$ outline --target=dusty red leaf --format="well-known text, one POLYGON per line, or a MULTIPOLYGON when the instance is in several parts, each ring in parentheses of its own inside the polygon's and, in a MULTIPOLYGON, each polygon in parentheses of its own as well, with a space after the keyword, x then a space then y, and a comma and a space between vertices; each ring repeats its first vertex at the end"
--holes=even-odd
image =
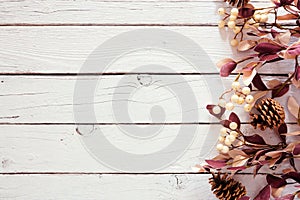
POLYGON ((248 18, 252 16, 253 16, 254 12, 255 12, 254 7, 250 4, 248 4, 240 8, 239 9, 239 16, 243 18, 248 18))
POLYGON ((274 54, 282 50, 283 48, 280 46, 273 44, 265 42, 261 42, 263 43, 259 43, 254 49, 254 51, 264 54, 274 54))
POLYGON ((238 126, 237 129, 240 129, 240 125, 241 123, 239 118, 237 114, 233 112, 232 112, 229 117, 229 120, 233 122, 236 122, 238 126))
POLYGON ((258 89, 262 91, 268 90, 268 89, 262 80, 259 74, 256 74, 253 79, 252 82, 254 86, 258 89))
POLYGON ((270 200, 271 193, 271 189, 270 185, 268 185, 264 187, 254 199, 255 200, 270 200))
POLYGON ((236 167, 229 167, 226 169, 234 171, 239 171, 247 169, 247 167, 243 166, 238 166, 236 167))
POLYGON ((286 174, 285 173, 282 177, 285 179, 288 179, 289 178, 294 180, 299 183, 300 183, 300 174, 297 172, 290 172, 286 174))
POLYGON ((270 186, 274 188, 279 188, 286 185, 287 183, 285 179, 269 174, 268 174, 266 178, 267 181, 270 186))
POLYGON ((266 143, 262 137, 256 134, 249 136, 244 136, 245 140, 249 143, 257 144, 261 145, 265 145, 266 143))
POLYGON ((275 53, 276 54, 269 54, 265 53, 267 54, 261 54, 259 55, 260 61, 264 61, 268 63, 274 62, 284 59, 275 53))
POLYGON ((232 61, 230 62, 229 62, 225 64, 222 66, 221 65, 220 74, 221 77, 225 77, 229 76, 232 71, 236 68, 237 64, 236 62, 232 61))
POLYGON ((214 168, 217 169, 219 169, 226 166, 226 161, 222 160, 205 160, 208 164, 209 165, 214 168))
POLYGON ((287 53, 290 55, 297 56, 295 55, 300 55, 300 44, 294 44, 296 45, 292 45, 287 49, 287 53))
POLYGON ((272 98, 280 97, 287 93, 289 90, 289 85, 287 84, 283 86, 283 84, 281 84, 272 89, 272 98))
POLYGON ((220 124, 227 128, 229 128, 229 124, 232 122, 229 120, 224 120, 220 121, 220 124))
POLYGON ((296 144, 294 147, 292 154, 293 152, 293 155, 299 155, 300 153, 300 144, 296 144))
POLYGON ((295 70, 295 79, 297 82, 300 78, 300 66, 297 66, 295 70))

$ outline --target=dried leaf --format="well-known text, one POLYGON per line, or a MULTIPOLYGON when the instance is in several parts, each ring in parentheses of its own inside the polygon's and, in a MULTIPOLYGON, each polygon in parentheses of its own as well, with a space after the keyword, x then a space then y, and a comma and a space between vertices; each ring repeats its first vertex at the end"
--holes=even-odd
POLYGON ((234 163, 232 163, 232 167, 241 167, 245 165, 249 159, 247 155, 247 157, 245 157, 241 155, 237 155, 236 158, 235 156, 232 162, 234 163))
POLYGON ((299 155, 300 153, 300 144, 296 144, 293 149, 292 153, 294 154, 292 155, 299 155))
POLYGON ((284 49, 281 46, 275 45, 271 43, 262 42, 264 43, 259 43, 254 49, 254 51, 264 54, 275 54, 280 51, 284 49))
POLYGON ((237 200, 250 200, 250 197, 249 196, 245 196, 239 199, 237 200))
POLYGON ((270 200, 271 193, 271 189, 270 185, 268 185, 264 187, 254 199, 255 200, 270 200))
POLYGON ((232 112, 229 117, 229 120, 232 122, 236 122, 238 126, 237 129, 240 129, 240 125, 241 123, 239 118, 237 114, 233 112, 232 112))
POLYGON ((285 15, 277 16, 277 20, 288 20, 297 19, 297 16, 296 16, 292 14, 283 14, 285 15))
POLYGON ((243 80, 243 83, 246 85, 250 85, 254 78, 257 73, 257 71, 255 69, 251 70, 247 69, 243 69, 243 78, 242 76, 243 80))
POLYGON ((251 105, 251 107, 253 107, 257 101, 258 100, 263 97, 268 93, 267 89, 266 91, 261 91, 257 92, 253 95, 254 99, 254 100, 251 105))
POLYGON ((298 124, 300 124, 300 107, 295 98, 291 96, 288 99, 288 109, 293 116, 297 119, 298 119, 298 124))
POLYGON ((275 40, 281 44, 285 45, 289 45, 288 44, 290 41, 291 36, 291 32, 290 31, 286 31, 286 32, 278 34, 275 39, 275 40))
POLYGON ((232 122, 229 120, 224 120, 220 121, 220 124, 227 128, 229 128, 229 124, 232 122))
POLYGON ((249 143, 262 145, 266 145, 266 143, 262 137, 256 134, 249 136, 244 136, 244 139, 249 143))
POLYGON ((228 155, 232 158, 236 158, 234 157, 241 156, 247 158, 249 157, 244 151, 236 149, 232 149, 234 150, 230 150, 228 153, 228 155))
POLYGON ((283 58, 276 53, 274 54, 269 54, 265 53, 267 54, 261 54, 259 55, 260 61, 265 61, 267 63, 275 62, 281 60, 283 60, 283 58))
POLYGON ((268 174, 266 178, 267 181, 270 186, 274 188, 281 188, 283 186, 287 185, 287 184, 286 180, 280 177, 275 176, 270 174, 268 174))
POLYGON ((226 169, 233 171, 241 171, 247 169, 247 167, 245 166, 238 166, 234 167, 229 167, 226 169))
POLYGON ((272 89, 272 98, 280 97, 287 93, 289 90, 289 85, 287 84, 285 85, 281 84, 272 89))
POLYGON ((224 113, 226 109, 222 107, 220 107, 221 112, 217 114, 213 112, 214 107, 218 106, 219 107, 218 105, 216 105, 210 104, 206 106, 206 108, 209 112, 210 114, 218 118, 218 119, 222 119, 221 118, 224 113))
POLYGON ((265 84, 270 88, 274 88, 283 83, 277 79, 273 79, 269 81, 265 84))
POLYGON ((252 81, 252 84, 258 89, 262 91, 268 90, 268 89, 262 80, 259 74, 256 74, 252 81))
POLYGON ((278 188, 273 188, 272 186, 271 191, 272 196, 276 198, 280 196, 281 196, 283 189, 284 191, 285 186, 278 188))
POLYGON ((205 160, 208 164, 209 165, 214 168, 217 169, 219 169, 226 166, 226 162, 223 160, 205 160))
POLYGON ((220 76, 222 77, 226 77, 229 76, 232 71, 236 68, 237 64, 235 61, 230 61, 232 62, 228 62, 221 66, 220 72, 220 76))
POLYGON ((217 62, 216 66, 219 68, 220 68, 227 63, 231 62, 235 62, 233 59, 229 58, 225 58, 217 62))
POLYGON ((240 42, 238 46, 238 50, 241 51, 246 51, 253 48, 257 44, 256 41, 250 40, 244 40, 240 42))
POLYGON ((296 172, 290 172, 286 174, 285 173, 282 177, 285 179, 288 179, 289 178, 294 180, 299 183, 300 183, 300 174, 296 172))

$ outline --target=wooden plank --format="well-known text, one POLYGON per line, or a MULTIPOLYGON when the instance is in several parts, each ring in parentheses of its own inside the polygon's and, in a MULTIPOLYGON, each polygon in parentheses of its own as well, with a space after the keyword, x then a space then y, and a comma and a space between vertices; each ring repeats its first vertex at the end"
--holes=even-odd
MULTIPOLYGON (((217 122, 217 120, 209 115, 205 108, 208 103, 217 103, 220 95, 224 90, 224 88, 230 88, 231 83, 235 77, 231 77, 222 81, 218 75, 205 75, 201 76, 189 75, 120 75, 116 76, 30 76, 1 76, 1 105, 0 103, 1 114, 0 122, 3 124, 8 123, 204 123, 217 122)), ((241 114, 241 121, 248 121, 248 116, 243 110, 243 105, 236 105, 236 112, 241 114)), ((286 122, 296 122, 296 119, 287 112, 286 122)), ((283 105, 286 105, 288 95, 278 99, 283 105)), ((299 100, 300 97, 295 88, 290 91, 299 100)), ((275 77, 265 77, 266 81, 275 77)))
MULTIPOLYGON (((215 148, 221 125, 218 124, 214 125, 202 125, 198 126, 188 125, 166 125, 159 130, 153 137, 143 138, 133 137, 124 131, 133 128, 131 124, 127 127, 115 125, 97 126, 80 126, 78 127, 70 125, 50 126, 44 125, 36 126, 28 125, 18 126, 4 125, 0 126, 0 169, 1 173, 93 173, 111 173, 120 171, 124 171, 126 162, 130 162, 132 168, 125 171, 130 172, 138 172, 145 173, 149 172, 162 173, 176 173, 193 172, 192 168, 195 164, 204 163, 204 160, 211 158, 217 153, 215 148), (118 161, 116 166, 102 159, 95 160, 95 151, 90 152, 91 148, 84 141, 85 137, 94 136, 88 134, 99 134, 100 130, 103 134, 102 140, 106 139, 111 142, 111 147, 102 149, 101 153, 106 154, 105 150, 111 150, 111 156, 118 161), (150 162, 165 157, 171 158, 169 163, 158 167, 150 169, 150 162), (173 157, 175 154, 171 150, 161 154, 161 150, 170 148, 168 145, 174 142, 176 138, 182 141, 175 151, 177 158, 173 157), (113 153, 115 148, 136 155, 135 162, 131 162, 132 158, 126 160, 122 153, 116 154, 113 153), (144 161, 139 155, 148 156, 154 155, 153 159, 144 161), (180 128, 188 128, 190 131, 180 135, 180 128), (75 128, 79 128, 81 135, 76 132, 75 128), (139 163, 144 165, 136 170, 139 163), (190 146, 185 146, 186 140, 190 146), (196 127, 197 129, 191 132, 196 127)), ((263 136, 268 142, 276 143, 276 137, 271 133, 263 136)), ((248 125, 243 125, 242 129, 249 134, 256 131, 248 125)), ((294 131, 299 130, 299 126, 295 125, 289 125, 289 130, 294 131)), ((98 137, 96 142, 101 142, 98 137)))
MULTIPOLYGON (((126 3, 123 1, 65 1, 61 0, 53 1, 47 0, 49 1, 38 2, 16 1, 1 1, 0 6, 0 20, 2 25, 9 24, 61 24, 96 24, 100 25, 141 24, 155 25, 158 24, 173 25, 192 25, 215 24, 219 20, 219 16, 215 14, 218 7, 225 6, 227 5, 221 1, 126 1, 126 3)), ((270 5, 269 1, 268 3, 263 3, 263 5, 270 5)))
MULTIPOLYGON (((113 200, 122 199, 141 199, 141 197, 146 200, 159 200, 182 199, 197 200, 201 199, 210 200, 214 200, 217 198, 212 194, 207 180, 211 175, 142 175, 138 176, 134 175, 63 175, 36 175, 32 176, 22 175, 14 176, 0 176, 0 199, 12 200, 31 199, 31 200, 50 199, 62 200, 69 199, 75 200, 90 199, 109 199, 113 200)), ((243 177, 237 176, 235 177, 243 180, 247 186, 253 185, 248 190, 248 194, 253 196, 258 192, 259 188, 265 185, 264 177, 257 175, 255 183, 252 176, 248 175, 243 177)))
MULTIPOLYGON (((223 32, 216 27, 158 27, 154 30, 150 27, 48 27, 2 27, 0 30, 0 41, 1 45, 0 58, 0 68, 2 74, 13 73, 61 73, 65 74, 70 73, 80 73, 83 66, 89 55, 97 48, 96 58, 90 58, 89 60, 97 59, 96 67, 87 67, 83 72, 90 73, 146 72, 141 70, 141 66, 148 65, 160 65, 165 67, 155 68, 151 68, 150 72, 160 72, 164 73, 172 71, 183 73, 217 73, 217 69, 215 63, 224 58, 229 57, 233 57, 237 60, 245 55, 237 54, 236 50, 231 48, 228 39, 232 37, 229 33, 223 32), (139 40, 145 41, 147 39, 141 39, 141 33, 131 32, 134 31, 141 31, 147 34, 149 29, 148 41, 158 41, 158 44, 149 47, 148 43, 141 43, 138 48, 136 44, 139 40), (187 62, 187 55, 196 60, 196 64, 192 62, 187 62), (162 35, 160 31, 169 31, 162 38, 156 37, 162 35), (103 63, 113 61, 109 65, 103 63), (128 34, 124 39, 123 34, 128 34), (153 32, 158 33, 153 36, 153 32), (162 44, 166 46, 156 46, 162 44)), ((290 73, 293 69, 291 62, 267 64, 261 71, 265 73, 290 73)))

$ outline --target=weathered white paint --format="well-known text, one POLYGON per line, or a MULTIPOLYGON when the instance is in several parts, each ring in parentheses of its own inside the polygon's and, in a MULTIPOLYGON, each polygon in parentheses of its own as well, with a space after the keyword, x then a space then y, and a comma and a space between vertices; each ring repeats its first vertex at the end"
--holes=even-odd
MULTIPOLYGON (((221 59, 228 57, 235 57, 236 59, 243 57, 243 54, 236 55, 236 49, 231 49, 228 38, 234 37, 224 30, 220 31, 217 27, 151 27, 144 26, 140 27, 122 27, 118 26, 110 27, 71 27, 67 26, 63 27, 50 27, 46 26, 40 27, 1 27, 0 32, 0 41, 1 45, 0 60, 1 73, 78 73, 90 53, 104 42, 122 33, 138 29, 151 28, 156 28, 174 31, 191 39, 205 51, 211 62, 204 61, 203 65, 207 66, 212 70, 196 70, 181 59, 170 53, 151 49, 140 49, 137 51, 129 53, 125 56, 120 58, 104 71, 107 73, 112 72, 139 72, 136 67, 147 64, 159 64, 170 67, 177 72, 216 72, 217 70, 214 64, 221 59)), ((286 62, 279 65, 277 63, 267 64, 261 71, 267 73, 287 73, 291 72, 291 68, 290 63, 286 62)), ((115 52, 116 49, 111 48, 107 52, 115 52)), ((166 72, 163 68, 156 72, 166 72)), ((85 72, 96 72, 88 70, 85 72)))

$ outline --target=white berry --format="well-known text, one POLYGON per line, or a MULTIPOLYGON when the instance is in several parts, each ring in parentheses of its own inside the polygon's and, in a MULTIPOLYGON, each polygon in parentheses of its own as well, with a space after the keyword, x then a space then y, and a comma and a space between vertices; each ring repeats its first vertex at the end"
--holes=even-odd
POLYGON ((220 28, 224 28, 225 27, 225 23, 222 19, 220 22, 219 20, 218 27, 220 28))
POLYGON ((231 102, 236 103, 238 102, 239 96, 235 94, 231 96, 231 102))
POLYGON ((219 8, 218 11, 219 16, 220 15, 224 15, 225 13, 225 9, 223 8, 219 8))
POLYGON ((220 130, 220 135, 222 136, 226 136, 227 134, 227 129, 224 127, 223 126, 220 130))
POLYGON ((226 140, 228 140, 232 142, 234 142, 236 138, 236 137, 232 135, 228 135, 227 137, 226 135, 226 140))
POLYGON ((224 142, 225 138, 223 136, 219 136, 218 140, 220 141, 218 142, 224 142))
POLYGON ((235 21, 237 18, 237 16, 235 15, 230 15, 229 20, 231 21, 235 21))
POLYGON ((218 106, 219 104, 219 106, 224 108, 226 105, 226 100, 224 99, 219 99, 218 106))
POLYGON ((243 97, 239 97, 237 103, 241 105, 242 104, 244 103, 244 98, 243 97))
POLYGON ((216 115, 221 113, 221 108, 218 106, 214 106, 212 110, 213 113, 216 114, 216 115))
POLYGON ((246 102, 250 104, 253 103, 254 99, 255 98, 251 95, 247 95, 245 99, 246 102))
POLYGON ((229 28, 233 29, 233 27, 234 29, 236 25, 235 21, 229 21, 227 24, 229 28))
POLYGON ((239 136, 238 135, 238 132, 234 131, 231 131, 230 134, 231 135, 235 137, 239 136))
POLYGON ((218 144, 216 147, 217 150, 220 151, 222 150, 224 145, 222 144, 218 144))
POLYGON ((232 130, 236 130, 238 126, 239 125, 235 122, 232 122, 229 124, 229 128, 232 130))
POLYGON ((259 21, 264 23, 268 21, 268 15, 266 14, 262 14, 260 19, 261 20, 259 21))
POLYGON ((261 18, 261 15, 259 14, 255 14, 254 16, 254 20, 257 22, 259 22, 261 18))
POLYGON ((241 28, 236 26, 233 30, 234 33, 237 34, 241 31, 241 28))
POLYGON ((232 89, 236 90, 240 88, 240 83, 238 81, 234 81, 233 83, 232 81, 232 89))
POLYGON ((250 112, 251 110, 251 105, 250 104, 246 104, 244 105, 244 109, 246 112, 250 112))
POLYGON ((230 146, 231 146, 232 142, 228 139, 226 138, 224 142, 225 145, 230 146))
POLYGON ((242 93, 246 95, 250 94, 251 90, 249 87, 243 87, 242 89, 242 93))
POLYGON ((227 146, 223 146, 222 150, 221 151, 222 153, 227 154, 229 151, 229 147, 227 146))
POLYGON ((231 11, 231 15, 238 16, 238 14, 239 12, 237 8, 232 8, 231 11))
POLYGON ((226 110, 230 111, 234 109, 234 107, 233 103, 230 102, 226 104, 226 107, 225 105, 226 110))

